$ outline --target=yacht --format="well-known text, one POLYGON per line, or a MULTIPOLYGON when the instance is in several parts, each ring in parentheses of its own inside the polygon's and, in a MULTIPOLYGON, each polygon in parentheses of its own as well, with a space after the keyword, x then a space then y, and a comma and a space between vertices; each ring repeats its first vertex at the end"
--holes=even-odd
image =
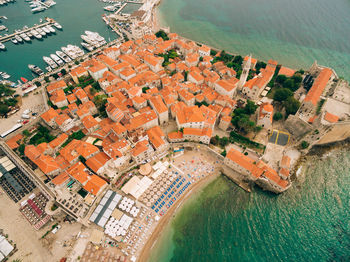
POLYGON ((38 66, 29 64, 28 67, 32 72, 40 76, 41 75, 45 74, 44 73, 38 66))
POLYGON ((12 38, 11 40, 14 44, 18 44, 18 40, 17 42, 16 38, 12 38))
POLYGON ((23 39, 18 35, 15 35, 15 37, 18 43, 23 43, 23 39))
POLYGON ((43 60, 53 69, 57 68, 57 64, 50 58, 45 56, 43 56, 43 60))
POLYGON ((67 56, 64 52, 60 51, 56 51, 56 55, 60 58, 65 62, 67 63, 72 61, 71 58, 67 56))
POLYGON ((44 26, 40 28, 47 34, 50 34, 51 33, 49 29, 47 28, 45 27, 47 26, 44 26))
POLYGON ((50 57, 60 66, 64 65, 64 61, 56 55, 54 54, 50 54, 50 57))
POLYGON ((87 43, 83 42, 81 42, 81 44, 86 50, 90 51, 90 52, 94 50, 94 47, 91 45, 87 43))
POLYGON ((21 33, 20 35, 22 39, 24 39, 26 42, 30 42, 31 41, 29 37, 24 33, 21 33))
POLYGON ((29 38, 33 38, 34 37, 32 33, 30 32, 32 31, 27 31, 26 34, 29 38))
POLYGON ((50 30, 51 33, 55 33, 55 29, 50 25, 45 26, 50 30))
POLYGON ((32 29, 31 32, 35 38, 40 39, 42 39, 42 35, 37 31, 34 29, 32 29))
POLYGON ((49 72, 53 71, 51 70, 53 69, 49 66, 48 65, 45 69, 49 72))
POLYGON ((37 28, 36 31, 43 36, 46 36, 46 32, 41 29, 42 28, 37 28))
POLYGON ((10 75, 5 72, 0 72, 0 76, 4 79, 7 79, 11 77, 10 75))
POLYGON ((56 22, 53 24, 56 28, 61 30, 62 28, 62 26, 57 22, 56 22))
POLYGON ((6 50, 6 46, 2 43, 0 41, 0 50, 6 50))
POLYGON ((46 8, 42 6, 37 6, 39 7, 36 7, 30 10, 33 12, 34 13, 40 12, 45 10, 46 8))

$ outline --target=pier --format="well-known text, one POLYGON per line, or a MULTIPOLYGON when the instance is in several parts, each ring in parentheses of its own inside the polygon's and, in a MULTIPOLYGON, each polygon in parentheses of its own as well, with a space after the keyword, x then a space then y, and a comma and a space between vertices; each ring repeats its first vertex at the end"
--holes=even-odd
POLYGON ((13 37, 22 33, 25 33, 32 30, 33 29, 44 27, 44 26, 52 24, 56 22, 55 20, 48 18, 47 17, 47 22, 43 23, 40 24, 27 29, 22 30, 6 36, 0 37, 0 43, 6 42, 12 39, 13 37))

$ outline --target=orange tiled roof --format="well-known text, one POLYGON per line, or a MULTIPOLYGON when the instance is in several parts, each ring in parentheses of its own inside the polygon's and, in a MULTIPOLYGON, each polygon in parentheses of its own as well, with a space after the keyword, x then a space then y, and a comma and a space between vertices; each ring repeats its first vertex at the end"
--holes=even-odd
POLYGON ((7 145, 13 150, 19 147, 19 144, 16 142, 22 139, 24 137, 20 134, 18 134, 16 135, 7 141, 6 142, 7 145))
POLYGON ((105 165, 110 159, 104 152, 99 152, 99 153, 90 158, 86 161, 86 165, 90 168, 96 173, 97 173, 99 169, 105 165))
POLYGON ((326 86, 332 75, 332 70, 328 68, 324 68, 326 69, 323 69, 315 80, 311 88, 307 94, 304 100, 306 102, 310 102, 315 106, 316 106, 326 86))
POLYGON ((102 187, 103 187, 108 183, 97 175, 92 175, 89 180, 84 187, 85 190, 94 195, 97 195, 102 187))
POLYGON ((50 122, 55 119, 58 115, 58 113, 54 110, 56 109, 51 108, 50 109, 42 114, 41 117, 45 122, 50 122))
POLYGON ((250 172, 251 174, 257 178, 261 176, 263 172, 263 170, 258 167, 254 160, 238 151, 232 148, 231 148, 227 154, 226 157, 227 158, 239 165, 250 172))
POLYGON ((284 75, 288 77, 289 77, 293 76, 296 71, 290 68, 282 66, 279 71, 278 75, 284 75))
POLYGON ((62 184, 68 180, 70 178, 67 172, 64 172, 60 174, 53 179, 52 180, 51 182, 57 186, 62 184))
POLYGON ((339 117, 335 115, 328 112, 326 112, 324 116, 324 120, 325 120, 331 123, 335 123, 338 122, 339 118, 339 117))

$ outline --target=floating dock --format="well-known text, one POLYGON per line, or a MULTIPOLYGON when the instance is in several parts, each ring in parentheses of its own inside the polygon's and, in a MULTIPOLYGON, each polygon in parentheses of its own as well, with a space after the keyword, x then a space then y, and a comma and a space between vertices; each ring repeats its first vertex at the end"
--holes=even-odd
POLYGON ((12 39, 14 36, 19 35, 22 33, 25 33, 32 30, 33 29, 40 28, 48 25, 53 24, 56 22, 55 20, 50 18, 46 18, 46 21, 48 22, 42 23, 40 24, 27 29, 24 29, 18 32, 16 32, 12 34, 6 36, 0 37, 0 43, 6 42, 12 39))

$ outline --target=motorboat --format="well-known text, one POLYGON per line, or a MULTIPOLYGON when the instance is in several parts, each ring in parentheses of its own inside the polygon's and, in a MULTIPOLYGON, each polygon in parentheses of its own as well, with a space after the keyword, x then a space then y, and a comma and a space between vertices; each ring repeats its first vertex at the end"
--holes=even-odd
POLYGON ((39 76, 44 74, 43 70, 41 70, 38 66, 30 64, 29 63, 28 67, 32 72, 38 75, 39 75, 39 76))
POLYGON ((18 40, 17 42, 16 38, 12 38, 11 41, 12 42, 15 44, 18 44, 18 40))
POLYGON ((50 58, 45 56, 43 56, 43 60, 53 69, 57 68, 57 64, 50 58))
POLYGON ((52 32, 47 28, 45 27, 47 26, 44 26, 40 28, 47 34, 50 34, 52 32))
POLYGON ((57 22, 56 22, 53 24, 57 29, 62 30, 62 26, 57 22))
POLYGON ((87 43, 83 42, 81 42, 81 44, 86 50, 90 51, 90 52, 94 50, 94 46, 91 45, 87 43))
POLYGON ((2 43, 0 43, 0 50, 6 50, 6 46, 2 43))
POLYGON ((51 33, 55 33, 56 32, 54 28, 50 25, 45 26, 50 30, 51 33))
POLYGON ((56 51, 56 55, 60 58, 65 62, 67 63, 72 61, 71 58, 67 56, 64 52, 60 51, 56 51))
POLYGON ((41 29, 42 28, 37 28, 36 31, 43 36, 46 36, 46 32, 41 29))
POLYGON ((37 6, 39 7, 36 7, 30 10, 34 13, 36 13, 46 10, 46 8, 42 6, 37 6))
POLYGON ((0 76, 4 79, 9 79, 11 76, 5 72, 0 72, 0 76))
POLYGON ((31 32, 35 38, 40 39, 42 39, 42 36, 37 30, 33 29, 32 28, 31 32))
POLYGON ((53 69, 49 66, 45 67, 45 69, 49 72, 53 71, 51 70, 53 69))
POLYGON ((23 39, 18 35, 15 35, 15 37, 18 43, 23 43, 23 39))
POLYGON ((27 31, 26 34, 29 38, 33 38, 34 37, 32 33, 30 32, 32 31, 27 31))
POLYGON ((31 40, 25 33, 21 33, 20 35, 22 39, 23 39, 27 42, 30 42, 31 40))
POLYGON ((65 64, 63 60, 56 55, 54 54, 50 54, 50 57, 60 66, 64 65, 65 64))

